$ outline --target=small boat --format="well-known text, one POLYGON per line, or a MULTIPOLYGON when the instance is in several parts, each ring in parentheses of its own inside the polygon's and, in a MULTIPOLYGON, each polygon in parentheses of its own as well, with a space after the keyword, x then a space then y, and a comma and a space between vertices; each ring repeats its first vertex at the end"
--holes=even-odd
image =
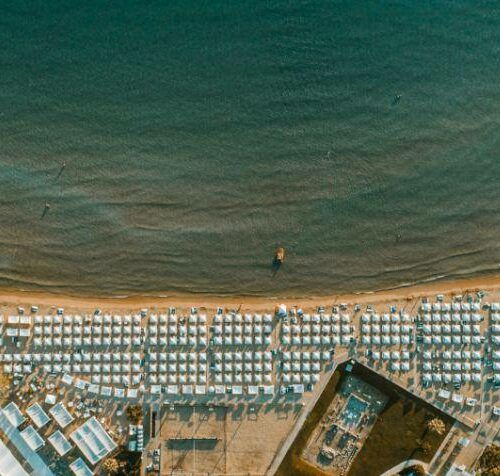
POLYGON ((281 264, 284 262, 285 258, 285 249, 282 247, 278 247, 275 253, 275 262, 281 264))

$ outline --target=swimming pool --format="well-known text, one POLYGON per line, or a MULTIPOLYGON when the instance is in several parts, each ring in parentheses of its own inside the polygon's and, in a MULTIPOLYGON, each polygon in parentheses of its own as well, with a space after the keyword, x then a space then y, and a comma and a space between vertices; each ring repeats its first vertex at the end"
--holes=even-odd
POLYGON ((366 409, 369 404, 365 402, 353 395, 351 395, 348 400, 344 408, 341 420, 348 426, 357 425, 363 413, 366 409))

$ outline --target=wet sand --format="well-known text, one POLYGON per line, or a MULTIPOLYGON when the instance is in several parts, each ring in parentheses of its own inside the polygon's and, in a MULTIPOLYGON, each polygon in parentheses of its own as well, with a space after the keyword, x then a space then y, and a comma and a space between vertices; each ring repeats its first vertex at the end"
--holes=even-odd
POLYGON ((406 300, 410 301, 417 298, 439 294, 461 294, 480 291, 491 292, 500 290, 500 276, 495 276, 451 281, 436 281, 431 283, 367 293, 302 297, 270 296, 266 297, 244 296, 218 296, 199 294, 182 294, 166 293, 156 296, 141 295, 129 296, 104 296, 86 297, 9 289, 0 289, 0 304, 4 307, 37 305, 42 307, 59 306, 69 310, 93 309, 97 307, 103 310, 115 311, 136 310, 140 308, 157 309, 173 306, 181 308, 196 306, 200 308, 215 309, 220 306, 230 309, 236 309, 256 311, 268 310, 278 304, 283 303, 308 309, 321 305, 327 306, 340 303, 355 304, 371 304, 406 300))

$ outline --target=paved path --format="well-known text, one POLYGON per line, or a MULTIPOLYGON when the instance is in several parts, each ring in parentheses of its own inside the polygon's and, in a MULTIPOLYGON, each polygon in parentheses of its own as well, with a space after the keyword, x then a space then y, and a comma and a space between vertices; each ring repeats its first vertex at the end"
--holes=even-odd
POLYGON ((286 439, 281 446, 266 473, 267 476, 274 476, 277 470, 287 453, 301 429, 306 419, 309 415, 329 382, 338 365, 344 362, 350 358, 347 351, 339 355, 335 354, 335 360, 332 368, 325 374, 325 378, 319 387, 314 389, 314 396, 309 401, 303 410, 294 427, 286 439))
POLYGON ((45 463, 43 459, 34 451, 27 444, 20 434, 19 430, 12 425, 5 416, 2 409, 0 412, 0 428, 6 435, 9 440, 17 449, 28 463, 33 470, 32 475, 37 476, 55 476, 45 463))
POLYGON ((461 425, 460 422, 456 421, 443 440, 440 446, 436 451, 433 457, 428 465, 428 469, 433 475, 438 473, 438 469, 444 464, 453 448, 455 444, 453 440, 456 439, 459 433, 461 425))
POLYGON ((427 463, 425 463, 419 460, 414 459, 410 459, 410 460, 403 461, 403 462, 395 466, 389 470, 383 473, 381 476, 389 476, 396 475, 402 470, 411 466, 418 465, 422 466, 427 472, 428 467, 427 463))

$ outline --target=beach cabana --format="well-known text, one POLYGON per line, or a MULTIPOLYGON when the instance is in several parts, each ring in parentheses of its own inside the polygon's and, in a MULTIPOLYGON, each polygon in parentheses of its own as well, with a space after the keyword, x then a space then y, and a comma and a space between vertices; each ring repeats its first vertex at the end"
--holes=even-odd
POLYGON ((451 395, 450 391, 444 389, 440 389, 438 393, 438 397, 442 398, 443 399, 449 399, 451 395))
POLYGON ((456 403, 462 403, 464 399, 463 395, 455 393, 453 393, 452 396, 451 400, 456 403))
POLYGON ((424 373, 422 376, 423 381, 426 382, 430 382, 432 381, 432 377, 431 373, 424 373))
MULTIPOLYGON (((107 397, 111 397, 112 395, 112 387, 108 386, 101 386, 100 394, 107 397)), ((109 376, 105 375, 107 376, 103 376, 103 383, 109 383, 109 376)))
POLYGON ((304 385, 302 384, 297 384, 293 385, 293 393, 298 394, 303 394, 305 390, 304 385))
POLYGON ((442 374, 438 372, 436 372, 432 374, 432 378, 433 382, 439 383, 442 382, 442 374))
MULTIPOLYGON (((206 386, 204 385, 196 385, 195 388, 195 392, 193 392, 197 395, 205 395, 206 393, 206 386)), ((233 388, 233 392, 234 394, 234 390, 233 388)))

